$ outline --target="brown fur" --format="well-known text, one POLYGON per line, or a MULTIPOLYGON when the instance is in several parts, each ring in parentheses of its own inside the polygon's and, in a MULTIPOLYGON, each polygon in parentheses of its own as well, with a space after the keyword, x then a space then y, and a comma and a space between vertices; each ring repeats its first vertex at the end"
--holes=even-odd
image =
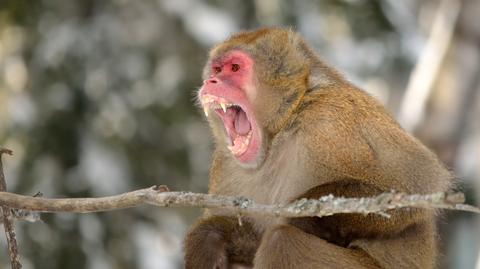
MULTIPOLYGON (((411 193, 426 193, 448 190, 452 176, 429 150, 402 129, 376 100, 349 83, 335 71, 326 66, 299 35, 289 30, 270 28, 251 32, 240 33, 212 49, 204 76, 208 78, 208 66, 211 60, 217 58, 234 49, 240 49, 251 55, 255 62, 257 98, 251 101, 263 135, 263 156, 255 168, 241 167, 218 139, 211 170, 210 193, 248 197, 260 203, 284 203, 303 197, 315 198, 330 194, 351 197, 372 196, 389 190, 411 193)), ((186 268, 228 268, 236 263, 257 268, 433 268, 436 256, 434 214, 431 210, 405 209, 388 212, 393 216, 389 219, 374 215, 342 214, 321 218, 305 218, 293 219, 258 217, 245 220, 244 226, 240 227, 236 218, 221 210, 209 210, 202 219, 193 226, 185 240, 186 268)), ((218 126, 211 122, 214 134, 218 138, 218 126)))

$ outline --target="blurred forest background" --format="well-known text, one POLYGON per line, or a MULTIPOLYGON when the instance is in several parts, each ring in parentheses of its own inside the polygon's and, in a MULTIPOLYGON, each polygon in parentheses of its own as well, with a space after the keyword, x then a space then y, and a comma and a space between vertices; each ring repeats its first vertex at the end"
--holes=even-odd
MULTIPOLYGON (((458 177, 459 188, 467 193, 469 203, 475 204, 480 193, 480 1, 392 0, 297 1, 277 0, 235 1, 201 0, 125 1, 0 0, 0 145, 14 150, 15 156, 5 158, 8 191, 30 195, 40 191, 47 197, 93 197, 109 195, 164 183, 174 190, 206 192, 211 148, 208 126, 193 100, 194 92, 201 84, 201 71, 209 47, 239 30, 271 25, 287 26, 301 32, 327 62, 336 67, 356 84, 380 99, 401 122, 439 155, 458 177), (433 42, 428 41, 432 32, 438 36, 433 42)), ((201 212, 196 209, 165 209, 145 206, 140 208, 95 214, 42 214, 43 223, 17 222, 17 234, 24 268, 76 269, 182 268, 181 242, 186 229, 201 212)), ((440 222, 442 253, 440 268, 480 268, 478 257, 480 237, 479 216, 465 213, 448 212, 440 222)), ((0 238, 0 268, 10 268, 4 233, 0 238)))

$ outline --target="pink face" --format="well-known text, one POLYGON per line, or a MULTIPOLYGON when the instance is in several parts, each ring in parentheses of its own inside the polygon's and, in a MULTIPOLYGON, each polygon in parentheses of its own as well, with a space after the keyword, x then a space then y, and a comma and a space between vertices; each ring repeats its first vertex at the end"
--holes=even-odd
POLYGON ((213 110, 222 121, 225 128, 227 147, 236 159, 240 162, 246 164, 252 163, 256 161, 259 154, 261 143, 261 133, 253 111, 251 101, 256 95, 253 79, 253 61, 251 57, 242 51, 233 51, 222 57, 213 60, 210 67, 210 77, 204 81, 203 85, 199 92, 199 97, 207 118, 212 110, 213 110))

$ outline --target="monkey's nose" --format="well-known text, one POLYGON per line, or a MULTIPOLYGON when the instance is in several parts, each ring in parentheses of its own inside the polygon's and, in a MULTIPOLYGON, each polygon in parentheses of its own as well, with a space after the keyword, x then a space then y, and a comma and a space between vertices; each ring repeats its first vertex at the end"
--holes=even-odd
POLYGON ((204 84, 214 84, 218 83, 218 80, 215 78, 210 78, 205 80, 204 79, 204 84))

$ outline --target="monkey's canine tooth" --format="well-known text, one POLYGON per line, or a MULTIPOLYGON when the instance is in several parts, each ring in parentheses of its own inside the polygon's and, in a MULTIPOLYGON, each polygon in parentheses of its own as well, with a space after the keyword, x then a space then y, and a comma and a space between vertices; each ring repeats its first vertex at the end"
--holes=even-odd
POLYGON ((208 108, 209 107, 205 106, 203 108, 205 116, 208 117, 208 108))
POLYGON ((227 111, 227 107, 225 103, 221 102, 220 105, 224 113, 228 112, 227 111))

